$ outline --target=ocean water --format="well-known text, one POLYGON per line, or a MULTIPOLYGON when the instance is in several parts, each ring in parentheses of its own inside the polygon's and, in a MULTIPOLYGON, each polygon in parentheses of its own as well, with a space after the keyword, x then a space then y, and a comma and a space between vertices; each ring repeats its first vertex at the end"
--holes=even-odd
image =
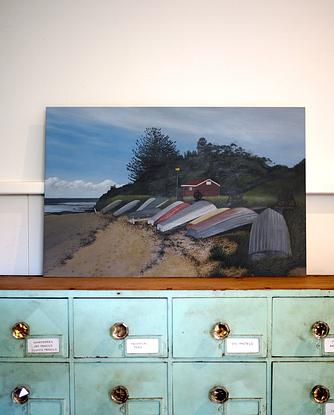
POLYGON ((80 213, 89 211, 93 211, 95 204, 97 199, 47 199, 46 197, 44 205, 44 213, 48 214, 55 213, 62 213, 66 212, 75 213, 80 213))

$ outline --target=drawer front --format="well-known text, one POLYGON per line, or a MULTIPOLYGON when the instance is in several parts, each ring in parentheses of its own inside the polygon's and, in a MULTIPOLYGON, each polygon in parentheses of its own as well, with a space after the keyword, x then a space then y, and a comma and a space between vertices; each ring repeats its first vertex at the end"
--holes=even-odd
POLYGON ((220 414, 229 415, 266 415, 266 363, 175 363, 173 366, 173 389, 174 415, 216 415, 220 414), (214 392, 209 393, 218 387, 223 388, 229 393, 225 402, 217 402, 209 399, 215 397, 214 392))
POLYGON ((249 298, 187 299, 183 298, 173 300, 173 357, 229 358, 234 357, 240 358, 263 357, 267 355, 267 298, 249 298), (227 324, 231 332, 226 339, 216 339, 213 335, 213 327, 219 322, 227 324), (231 347, 232 340, 237 340, 237 347, 231 347), (253 344, 243 346, 242 342, 253 344))
POLYGON ((272 415, 279 415, 285 414, 294 415, 323 415, 332 414, 330 407, 334 408, 333 400, 328 400, 329 404, 315 402, 311 393, 313 388, 318 385, 326 387, 329 391, 333 399, 334 397, 334 362, 277 362, 273 364, 273 402, 272 415))
POLYGON ((66 299, 0 299, 0 314, 1 318, 0 329, 0 357, 16 357, 18 358, 35 356, 39 358, 46 357, 68 357, 68 303, 66 299), (18 338, 13 336, 14 333, 22 337, 18 338), (16 332, 12 333, 15 326, 16 332), (20 325, 17 323, 25 323, 20 325))
POLYGON ((162 363, 83 363, 75 363, 75 400, 76 414, 85 415, 90 415, 94 414, 103 415, 167 415, 167 364, 162 363), (112 391, 118 387, 126 388, 128 395, 128 399, 122 403, 114 402, 111 398, 112 391))
MULTIPOLYGON (((0 403, 1 415, 43 415, 47 414, 58 415, 66 415, 70 413, 69 406, 69 369, 68 364, 60 363, 0 363, 0 403), (13 401, 13 393, 19 386, 24 386, 29 392, 27 402, 23 403, 18 403, 13 401)), ((16 396, 22 395, 24 399, 24 394, 18 393, 16 396)))
POLYGON ((76 299, 74 305, 74 352, 76 357, 156 357, 167 356, 167 300, 161 299, 76 299), (126 334, 125 338, 114 338, 112 327, 123 322, 125 326, 121 326, 120 334, 126 334), (126 327, 129 334, 124 333, 126 327))
POLYGON ((327 324, 330 329, 326 341, 328 341, 333 334, 334 337, 334 298, 275 298, 273 301, 273 341, 272 350, 273 356, 324 356, 322 355, 334 356, 334 353, 325 353, 324 344, 326 338, 317 338, 312 333, 312 326, 317 322, 323 322, 327 324))

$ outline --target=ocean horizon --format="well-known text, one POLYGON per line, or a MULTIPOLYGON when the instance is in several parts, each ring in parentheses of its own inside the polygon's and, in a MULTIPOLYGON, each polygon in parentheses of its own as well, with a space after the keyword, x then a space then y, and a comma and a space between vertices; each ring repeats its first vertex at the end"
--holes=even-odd
POLYGON ((93 211, 95 205, 98 198, 45 198, 44 207, 44 214, 61 213, 67 212, 72 213, 81 213, 86 212, 93 211))

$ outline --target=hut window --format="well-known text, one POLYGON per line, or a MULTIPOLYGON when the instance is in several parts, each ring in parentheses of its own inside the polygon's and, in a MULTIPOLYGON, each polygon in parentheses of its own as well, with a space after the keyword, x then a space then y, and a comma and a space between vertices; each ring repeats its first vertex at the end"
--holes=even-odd
POLYGON ((211 185, 212 183, 209 179, 207 182, 206 180, 206 185, 211 185))
POLYGON ((193 190, 192 186, 189 186, 189 191, 192 191, 193 190))

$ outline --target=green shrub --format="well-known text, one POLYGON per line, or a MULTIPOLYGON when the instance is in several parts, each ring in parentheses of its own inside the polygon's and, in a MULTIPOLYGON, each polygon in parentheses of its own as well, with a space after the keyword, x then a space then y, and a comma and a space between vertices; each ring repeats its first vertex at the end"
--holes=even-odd
POLYGON ((216 265, 212 270, 210 274, 210 277, 225 277, 226 275, 224 271, 224 268, 220 265, 216 265))
POLYGON ((249 261, 248 266, 250 273, 254 275, 273 276, 278 276, 287 275, 290 269, 296 266, 295 261, 290 257, 269 257, 256 261, 249 261))
POLYGON ((248 256, 248 250, 249 232, 245 231, 237 231, 237 232, 225 235, 224 238, 236 243, 238 248, 233 252, 229 252, 225 247, 223 243, 217 243, 210 249, 209 259, 213 261, 220 261, 222 267, 243 267, 247 266, 248 256))
POLYGON ((306 205, 302 204, 291 210, 287 209, 284 210, 284 216, 290 233, 292 254, 296 264, 296 266, 301 266, 305 267, 306 263, 306 211, 305 206, 306 205))

